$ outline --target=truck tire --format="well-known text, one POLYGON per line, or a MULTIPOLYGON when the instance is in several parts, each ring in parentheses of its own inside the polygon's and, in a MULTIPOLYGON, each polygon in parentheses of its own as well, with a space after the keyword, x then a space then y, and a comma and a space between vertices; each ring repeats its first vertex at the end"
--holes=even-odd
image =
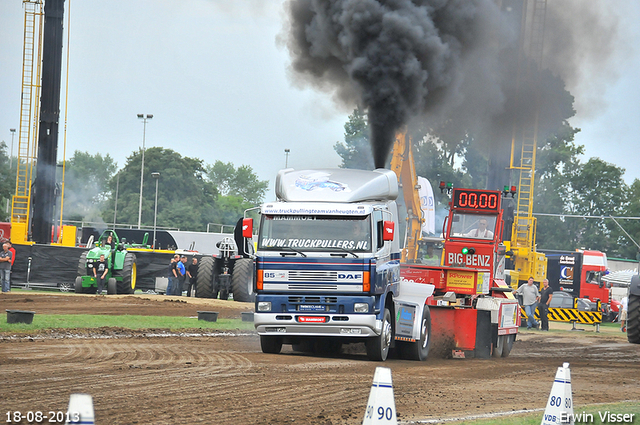
POLYGON ((627 320, 626 324, 627 330, 627 338, 629 343, 640 344, 640 296, 630 293, 628 296, 627 320))
POLYGON ((431 322, 429 306, 425 305, 423 311, 420 328, 420 339, 413 343, 404 343, 401 345, 402 357, 409 360, 423 361, 427 359, 430 346, 431 322))
MULTIPOLYGON (((197 277, 196 280, 196 297, 201 298, 214 298, 213 289, 214 258, 210 256, 202 258, 199 264, 197 277)), ((217 298, 217 290, 215 296, 217 298)))
POLYGON ((236 260, 234 265, 231 280, 231 291, 233 294, 233 300, 241 302, 255 302, 255 293, 253 289, 253 280, 254 264, 252 259, 246 258, 242 258, 237 260, 236 260))
POLYGON ((127 251, 123 264, 123 269, 119 271, 117 275, 122 277, 122 280, 118 280, 117 285, 117 294, 134 294, 137 277, 136 255, 127 251))
POLYGON ((512 349, 514 341, 515 341, 516 335, 506 335, 505 338, 505 342, 501 355, 501 357, 505 358, 509 356, 510 352, 512 349))
POLYGON ((81 276, 77 276, 75 281, 74 288, 75 293, 80 294, 78 293, 83 293, 82 281, 82 277, 81 276))
POLYGON ((493 353, 493 357, 502 357, 505 349, 505 347, 507 344, 507 335, 498 335, 496 344, 493 348, 492 355, 493 353))
POLYGON ((280 354, 283 342, 281 337, 262 335, 260 337, 261 348, 263 353, 274 354, 280 354))
POLYGON ((107 294, 109 295, 113 295, 117 294, 117 280, 114 278, 109 278, 107 284, 107 294))
POLYGON ((79 258, 77 275, 80 276, 87 276, 86 259, 89 251, 84 251, 79 258))
POLYGON ((383 315, 382 331, 379 336, 368 338, 365 343, 368 359, 374 361, 385 361, 388 357, 390 346, 394 336, 393 333, 393 328, 389 309, 385 307, 383 315))

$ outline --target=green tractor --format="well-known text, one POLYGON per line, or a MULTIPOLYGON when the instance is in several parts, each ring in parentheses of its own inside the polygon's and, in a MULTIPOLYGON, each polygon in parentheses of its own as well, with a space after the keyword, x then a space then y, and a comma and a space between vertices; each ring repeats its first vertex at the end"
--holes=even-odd
MULTIPOLYGON (((100 236, 93 249, 83 252, 80 258, 78 266, 78 275, 75 282, 75 292, 94 294, 97 292, 97 279, 94 275, 93 271, 94 263, 99 261, 101 255, 104 255, 108 266, 108 272, 105 278, 106 280, 107 294, 134 294, 137 276, 136 258, 135 254, 126 250, 127 245, 125 239, 120 240, 115 231, 107 230, 100 236)), ((148 234, 145 234, 145 240, 142 245, 146 245, 148 234)))

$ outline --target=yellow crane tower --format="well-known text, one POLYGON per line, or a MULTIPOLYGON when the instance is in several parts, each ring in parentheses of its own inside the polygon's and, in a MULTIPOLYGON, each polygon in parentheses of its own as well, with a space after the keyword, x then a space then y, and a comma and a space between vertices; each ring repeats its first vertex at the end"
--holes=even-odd
POLYGON ((11 239, 13 243, 23 244, 28 242, 28 232, 30 220, 31 188, 33 169, 37 154, 38 128, 40 100, 43 26, 43 0, 23 0, 24 13, 24 31, 22 73, 22 91, 18 140, 16 184, 16 190, 12 200, 11 217, 12 230, 11 239))
MULTIPOLYGON (((546 277, 547 259, 543 253, 537 252, 536 239, 536 219, 533 215, 533 199, 537 144, 539 121, 539 90, 535 90, 534 107, 534 116, 520 120, 521 124, 514 124, 512 136, 510 170, 519 170, 518 189, 518 196, 515 210, 511 241, 505 241, 506 249, 512 252, 514 269, 510 271, 511 285, 514 289, 531 276, 538 284, 546 277)), ((539 84, 539 71, 542 66, 544 32, 547 0, 525 0, 523 11, 523 34, 518 63, 517 87, 520 88, 525 81, 530 82, 536 88, 539 84), (528 66, 525 58, 532 60, 536 67, 528 66), (529 12, 531 19, 526 19, 529 12)))

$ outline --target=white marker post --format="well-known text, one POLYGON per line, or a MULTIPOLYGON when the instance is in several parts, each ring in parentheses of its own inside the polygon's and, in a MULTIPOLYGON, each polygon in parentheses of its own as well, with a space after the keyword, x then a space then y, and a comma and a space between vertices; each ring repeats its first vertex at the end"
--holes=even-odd
POLYGON ((541 425, 549 425, 554 424, 573 425, 574 423, 571 382, 569 363, 564 363, 563 366, 558 368, 549 398, 545 410, 541 425))
POLYGON ((362 425, 386 424, 384 425, 397 425, 397 421, 392 381, 391 369, 383 367, 377 367, 375 373, 362 425))
POLYGON ((87 394, 71 394, 68 408, 66 425, 95 425, 94 409, 93 406, 92 396, 87 394))

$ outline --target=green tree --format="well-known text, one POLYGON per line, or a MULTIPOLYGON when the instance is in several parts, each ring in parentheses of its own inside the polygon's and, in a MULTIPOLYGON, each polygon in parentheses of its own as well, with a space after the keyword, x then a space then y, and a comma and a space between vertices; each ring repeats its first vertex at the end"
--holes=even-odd
POLYGON ((81 152, 76 150, 71 158, 65 163, 64 190, 64 200, 63 217, 67 220, 76 220, 95 221, 99 220, 106 201, 111 195, 108 185, 118 166, 108 154, 104 156, 99 153, 92 155, 87 152, 81 152))
POLYGON ((7 146, 5 142, 1 140, 0 145, 0 221, 6 222, 10 221, 11 209, 10 203, 13 195, 15 192, 15 177, 16 161, 14 161, 10 170, 9 164, 10 160, 7 151, 7 146), (8 211, 7 209, 7 205, 9 205, 8 211))
POLYGON ((218 191, 223 196, 235 196, 241 198, 244 202, 253 206, 260 204, 264 198, 269 182, 265 180, 260 181, 249 165, 243 165, 237 168, 231 163, 224 163, 218 160, 212 165, 206 167, 208 179, 214 184, 218 191))
POLYGON ((263 201, 268 185, 268 181, 262 181, 256 176, 251 167, 247 165, 243 165, 237 168, 231 163, 224 163, 221 161, 216 161, 213 165, 207 166, 207 177, 217 189, 220 195, 217 199, 216 206, 213 215, 212 223, 230 225, 234 225, 239 218, 243 217, 245 210, 258 205, 263 201))
POLYGON ((373 170, 375 167, 369 137, 370 132, 367 115, 363 108, 357 107, 350 116, 344 126, 345 132, 345 142, 336 142, 334 149, 342 159, 340 166, 342 168, 350 168, 368 170, 373 170))
MULTIPOLYGON (((626 211, 628 187, 622 178, 624 169, 605 162, 598 158, 591 158, 571 179, 572 200, 571 204, 572 212, 583 215, 596 216, 623 215, 626 211)), ((580 223, 574 234, 578 247, 595 249, 612 254, 618 253, 618 240, 610 236, 616 225, 610 220, 604 220, 588 219, 580 223)))
MULTIPOLYGON (((640 253, 640 249, 634 243, 640 244, 640 220, 631 220, 617 219, 617 222, 625 229, 624 233, 617 225, 612 232, 613 237, 617 240, 619 249, 617 255, 622 258, 637 259, 640 253), (633 238, 634 242, 629 239, 629 236, 633 238), (626 236, 625 232, 629 234, 626 236)), ((629 187, 626 194, 627 204, 623 216, 630 217, 640 217, 640 180, 634 179, 633 183, 629 187)))
MULTIPOLYGON (((572 128, 566 121, 561 129, 544 143, 537 153, 533 213, 562 214, 571 214, 572 194, 570 180, 582 167, 578 156, 584 153, 584 147, 574 143, 574 136, 581 130, 572 128)), ((537 246, 543 249, 574 250, 577 242, 574 236, 575 232, 574 226, 579 224, 572 219, 550 216, 540 216, 538 220, 537 233, 537 246)))
MULTIPOLYGON (((215 205, 218 193, 215 187, 206 177, 205 166, 201 160, 182 156, 173 150, 156 147, 145 150, 145 162, 141 225, 147 228, 153 228, 156 180, 151 175, 155 172, 160 173, 158 184, 158 203, 157 226, 192 231, 204 231, 208 222, 213 222, 215 205)), ((110 180, 109 189, 113 195, 102 215, 105 222, 113 224, 116 188, 117 186, 117 223, 135 224, 138 220, 141 160, 141 151, 137 151, 128 157, 125 166, 110 180)))

